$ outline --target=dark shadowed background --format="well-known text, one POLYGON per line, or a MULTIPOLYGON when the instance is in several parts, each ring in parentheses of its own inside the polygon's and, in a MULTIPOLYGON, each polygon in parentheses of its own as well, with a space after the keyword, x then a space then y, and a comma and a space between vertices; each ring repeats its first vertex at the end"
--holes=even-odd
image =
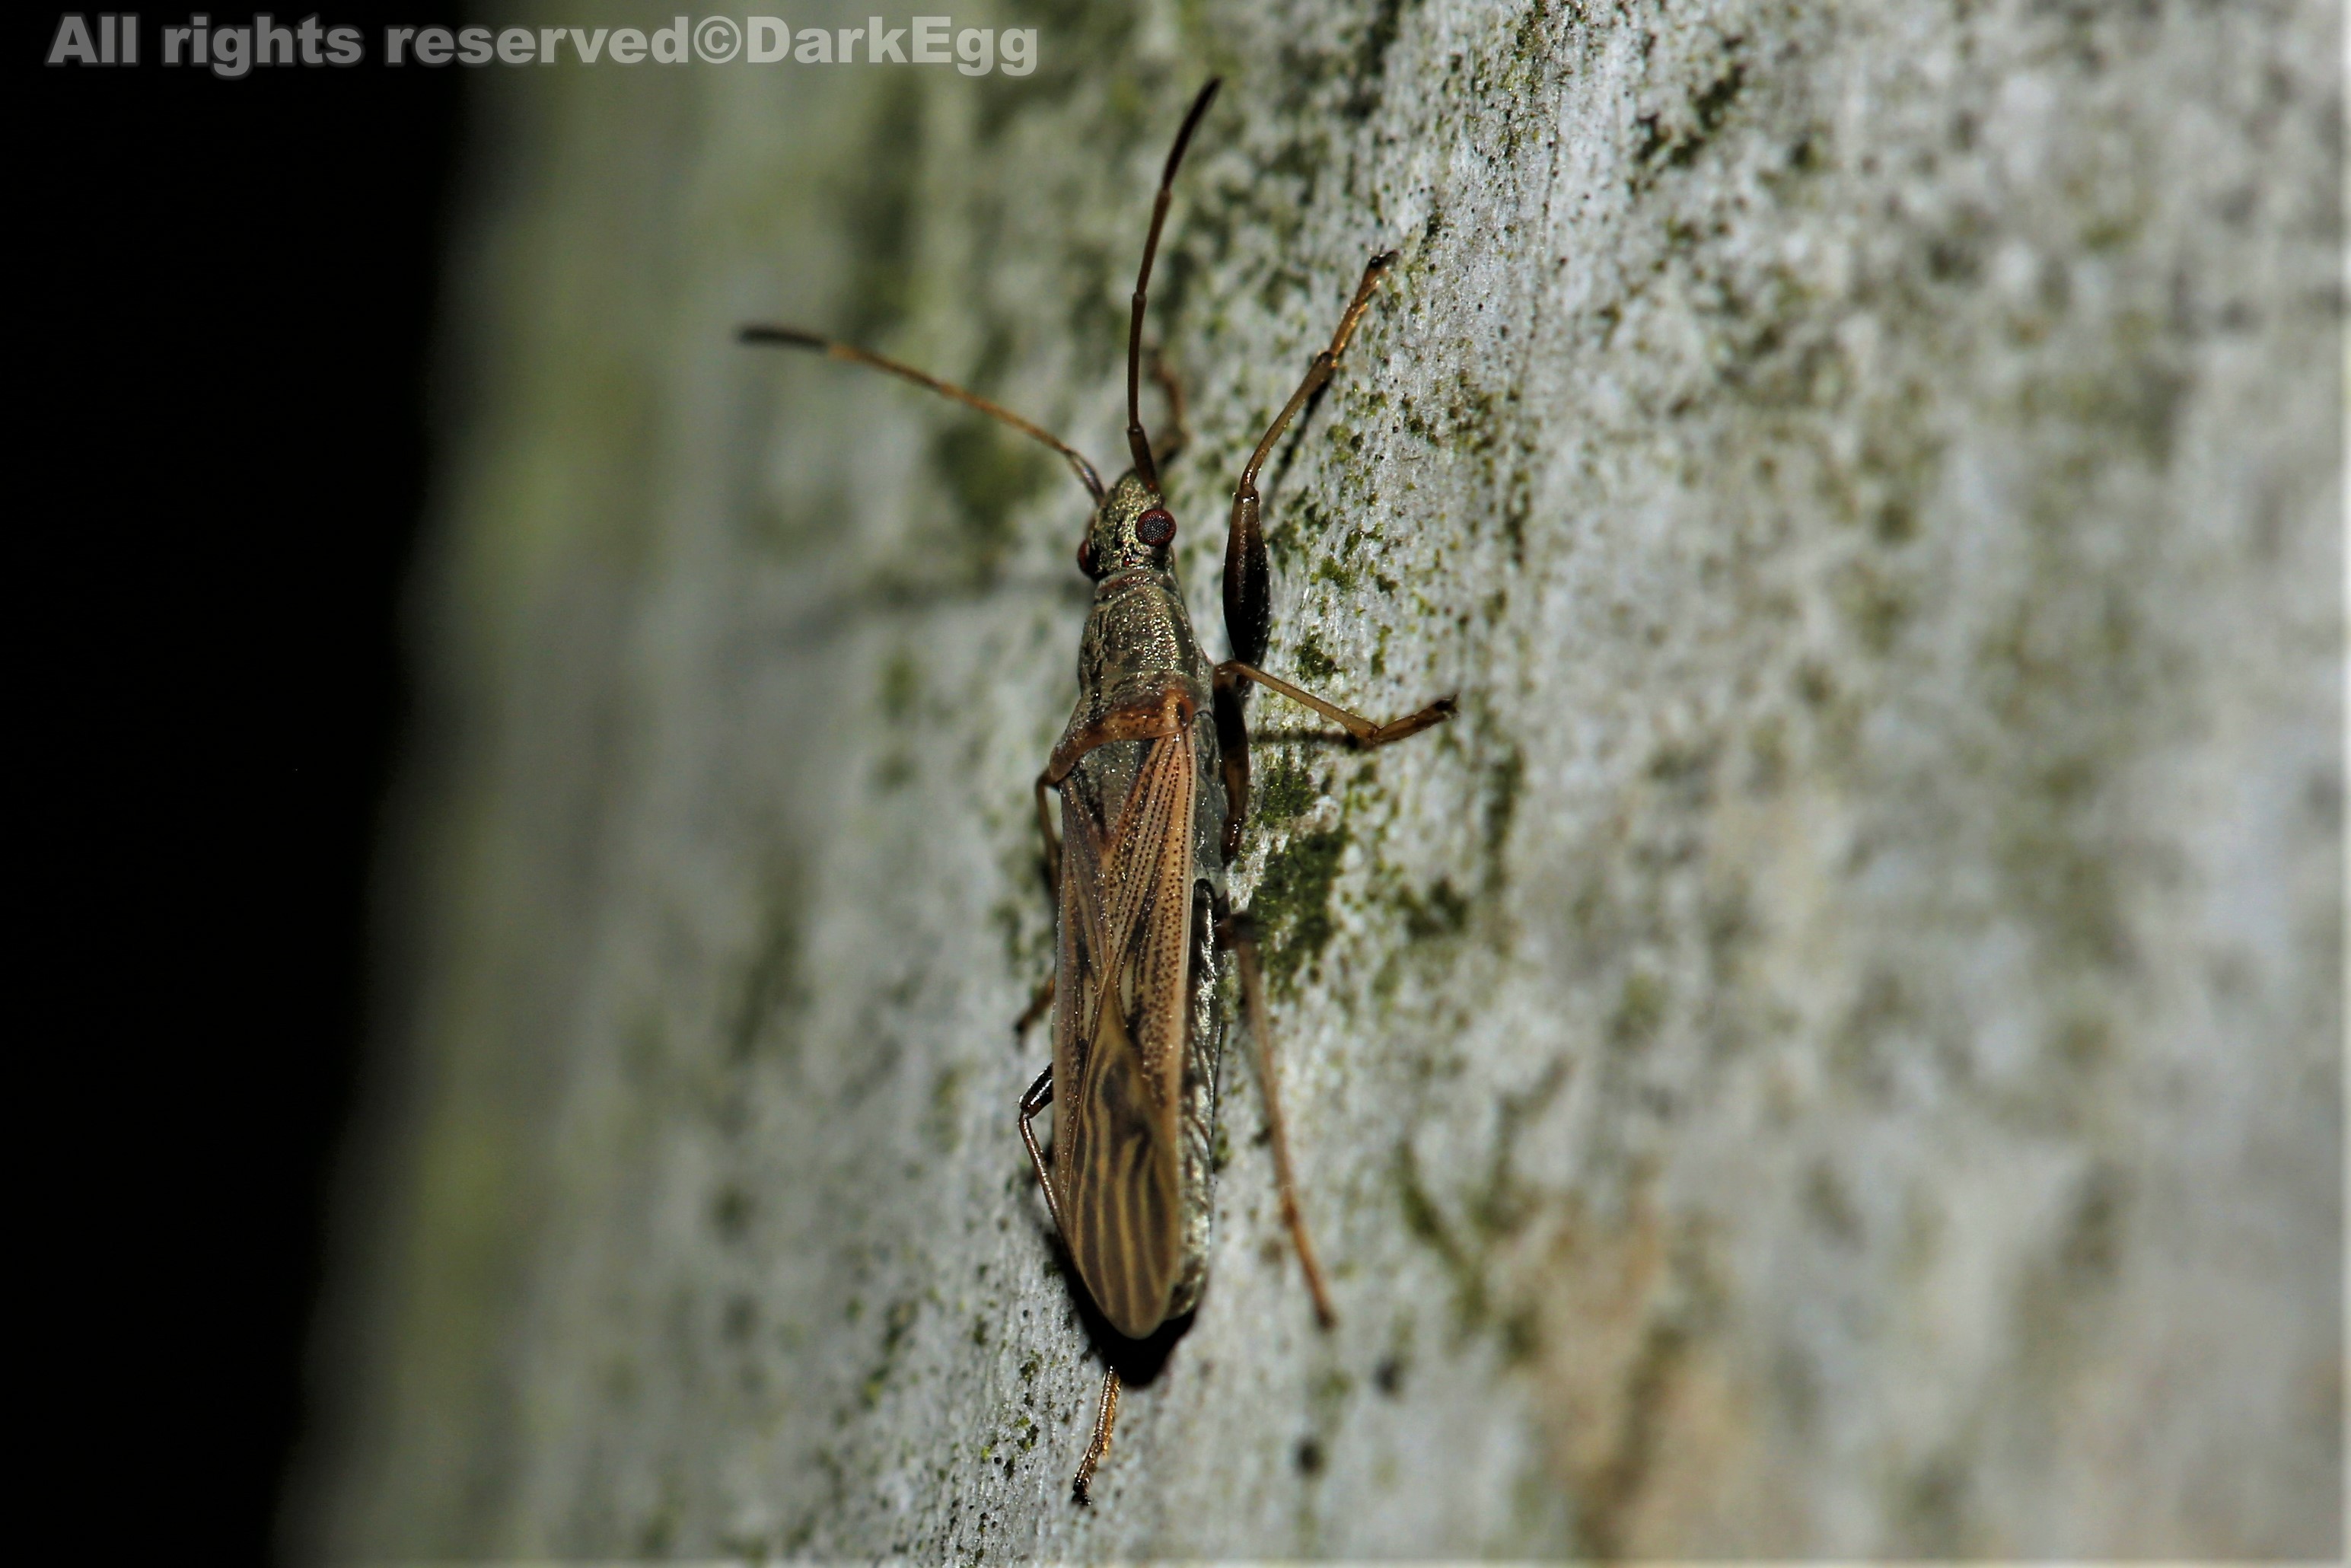
MULTIPOLYGON (((70 1532, 130 1524, 228 1563, 265 1560, 280 1471, 302 1420, 304 1336, 329 1240, 323 1224, 367 1011, 371 862, 407 703, 401 658, 401 595, 426 478, 430 355, 462 84, 453 73, 279 68, 226 81, 196 70, 46 68, 56 12, 16 22, 18 235, 33 264, 17 299, 33 353, 16 366, 20 463, 39 477, 34 504, 16 512, 20 806, 30 1006, 18 1014, 18 1145, 34 1245, 18 1280, 47 1324, 27 1369, 67 1380, 39 1447, 64 1473, 130 1479, 70 1532)), ((379 30, 392 8, 346 5, 327 19, 379 30)))

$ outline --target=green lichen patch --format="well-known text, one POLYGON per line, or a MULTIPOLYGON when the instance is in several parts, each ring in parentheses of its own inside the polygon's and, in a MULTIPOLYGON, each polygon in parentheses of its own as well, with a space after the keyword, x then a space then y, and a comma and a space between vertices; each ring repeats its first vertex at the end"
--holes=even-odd
POLYGON ((1259 824, 1276 828, 1306 813, 1320 797, 1320 788, 1311 771, 1291 756, 1277 753, 1271 758, 1256 782, 1252 814, 1259 824))
POLYGON ((944 1067, 934 1079, 929 1105, 923 1119, 924 1140, 935 1152, 943 1155, 952 1154, 960 1141, 962 1092, 967 1071, 958 1063, 944 1067))
POLYGON ((852 281, 852 292, 840 309, 840 335, 848 340, 869 344, 884 336, 905 317, 912 295, 916 251, 913 242, 922 166, 923 93, 910 78, 902 83, 882 92, 864 155, 854 162, 855 177, 842 176, 836 190, 841 228, 848 240, 854 262, 844 274, 852 281))
POLYGON ((1404 0, 1376 0, 1356 45, 1352 67, 1350 89, 1341 110, 1350 120, 1359 124, 1376 112, 1383 102, 1386 59, 1398 37, 1404 0))
POLYGON ((1509 845, 1524 782, 1524 759, 1522 752, 1513 744, 1485 769, 1482 841, 1486 865, 1485 890, 1489 895, 1501 891, 1510 882, 1509 845))
POLYGON ((755 1199, 739 1186, 729 1183, 714 1194, 709 1206, 709 1218, 712 1228, 725 1244, 738 1245, 746 1239, 756 1211, 755 1199))
POLYGON ((1351 593, 1357 588, 1360 579, 1357 569, 1336 554, 1323 557, 1317 561, 1311 575, 1314 580, 1329 583, 1341 593, 1351 593))
POLYGON ((905 1298, 893 1303, 885 1312, 881 1355, 860 1386, 859 1399, 862 1409, 874 1409, 901 1361, 922 1303, 914 1298, 905 1298))
POLYGON ((913 717, 921 691, 922 676, 919 662, 910 650, 902 648, 894 651, 884 663, 878 686, 877 701, 883 716, 893 724, 903 723, 913 717))
POLYGON ((1664 1019, 1668 996, 1663 981, 1655 976, 1636 970, 1625 977, 1618 1003, 1607 1021, 1608 1044, 1621 1051, 1631 1052, 1644 1049, 1656 1039, 1664 1019))
MULTIPOLYGON (((751 1062, 765 1045, 778 1038, 778 1016, 799 1009, 807 999, 808 988, 800 967, 803 919, 803 892, 797 866, 787 860, 770 873, 759 937, 743 975, 735 1005, 726 1021, 726 1036, 728 1064, 738 1069, 751 1062)), ((795 1039, 788 1030, 780 1038, 787 1051, 795 1039)))
POLYGON ((1484 1270, 1460 1239, 1426 1187, 1413 1146, 1407 1142, 1399 1145, 1395 1167, 1400 1209, 1408 1234, 1435 1253, 1451 1280, 1457 1335, 1465 1338, 1484 1327, 1489 1317, 1489 1306, 1484 1270))
POLYGON ((1856 639, 1870 654, 1882 657, 1891 652, 1914 611, 1905 587, 1865 562, 1855 560, 1833 576, 1830 591, 1856 639))
POLYGON ((960 418, 937 433, 930 445, 930 463, 954 502, 977 574, 983 583, 992 580, 1014 538, 1014 511, 1037 493, 1050 477, 1051 462, 1030 442, 975 418, 960 418))
POLYGON ((1339 673, 1340 667, 1321 645, 1313 632, 1310 630, 1301 636, 1290 653, 1290 664, 1305 682, 1317 684, 1328 682, 1339 673))
POLYGON ((1334 886, 1350 836, 1345 824, 1299 835, 1270 853, 1250 909, 1267 941, 1266 969, 1274 988, 1283 995, 1294 994, 1301 972, 1311 972, 1336 930, 1332 909, 1334 886))
POLYGON ((1406 888, 1397 897, 1407 934, 1414 942, 1427 942, 1458 936, 1467 926, 1470 910, 1469 900, 1454 887, 1449 878, 1440 877, 1422 894, 1406 888))

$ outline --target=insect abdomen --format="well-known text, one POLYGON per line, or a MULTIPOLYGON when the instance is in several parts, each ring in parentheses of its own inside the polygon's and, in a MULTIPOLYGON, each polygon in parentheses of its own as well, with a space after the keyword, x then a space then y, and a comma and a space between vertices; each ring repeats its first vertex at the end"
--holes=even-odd
POLYGON ((1176 1150, 1168 1146, 1144 1096, 1133 1050, 1113 1047, 1094 1052, 1095 1071, 1083 1089, 1080 1145, 1073 1150, 1074 1200, 1070 1209, 1071 1246, 1081 1273, 1103 1312, 1122 1333, 1140 1339, 1164 1322, 1178 1270, 1180 1187, 1176 1150))

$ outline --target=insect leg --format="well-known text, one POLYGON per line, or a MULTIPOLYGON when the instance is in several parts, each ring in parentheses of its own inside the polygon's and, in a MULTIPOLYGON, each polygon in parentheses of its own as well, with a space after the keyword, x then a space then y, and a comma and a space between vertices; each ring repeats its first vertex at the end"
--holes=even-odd
MULTIPOLYGON (((1019 1126, 1057 1230, 1066 1238, 1056 1194, 1041 1151, 1033 1133, 1032 1121, 1053 1099, 1052 1069, 1049 1066, 1041 1072, 1019 1103, 1019 1126)), ((1117 1406, 1120 1383, 1115 1366, 1106 1371, 1093 1433, 1072 1485, 1075 1496, 1081 1504, 1087 1501, 1090 1484, 1100 1462, 1110 1448, 1117 1406)))
MULTIPOLYGON (((1048 773, 1038 778, 1035 792, 1038 819, 1043 851, 1041 868, 1049 906, 1058 914, 1061 847, 1052 822, 1047 793, 1050 786, 1048 773)), ((1050 1007, 1055 995, 1056 976, 1050 974, 1011 1027, 1017 1041, 1050 1007)))
POLYGON ((1019 1102, 1019 1119, 1020 1132, 1043 1191, 1056 1231, 1066 1237, 1057 1197, 1040 1148, 1033 1133, 1032 1121, 1053 1099, 1052 1069, 1048 1065, 1019 1102))
POLYGON ((1039 776, 1035 784, 1035 801, 1044 855, 1043 867, 1049 902, 1059 902, 1061 844, 1053 822, 1047 792, 1055 787, 1050 769, 1039 776))
POLYGON ((1120 1377, 1114 1366, 1106 1371, 1099 1403, 1093 1435, 1074 1479, 1073 1491, 1078 1502, 1088 1502, 1091 1482, 1099 1463, 1110 1448, 1120 1394, 1120 1377))
POLYGON ((1251 455, 1237 487, 1227 546, 1223 595, 1226 624, 1236 662, 1255 666, 1263 661, 1270 619, 1270 568, 1259 520, 1261 500, 1256 485, 1259 471, 1280 437, 1307 401, 1329 381, 1368 306, 1374 290, 1397 255, 1392 251, 1372 257, 1328 347, 1315 356, 1303 381, 1273 421, 1251 455))
POLYGON ((1251 665, 1235 660, 1217 667, 1216 674, 1217 681, 1254 682, 1319 713, 1343 727, 1357 748, 1368 749, 1389 744, 1444 722, 1457 711, 1457 699, 1450 695, 1437 698, 1425 707, 1382 725, 1352 713, 1251 665))
POLYGON ((1013 1030, 1017 1041, 1037 1019, 1044 1015, 1054 1000, 1057 985, 1057 976, 1050 973, 1043 982, 1036 988, 1029 1004, 1013 1024, 1013 1030))
POLYGON ((1254 925, 1246 913, 1235 912, 1219 924, 1219 940, 1236 953, 1239 967, 1246 1020, 1256 1049, 1256 1062, 1265 1101, 1283 1218, 1297 1249, 1319 1322, 1327 1330, 1336 1324, 1323 1277, 1296 1197, 1293 1173, 1280 1103, 1254 925))
POLYGON ((1366 750, 1391 743, 1447 720, 1457 710, 1457 699, 1447 695, 1419 710, 1382 725, 1366 719, 1237 659, 1215 667, 1213 704, 1227 801, 1223 851, 1228 862, 1237 856, 1249 801, 1250 771, 1249 743, 1242 705, 1250 683, 1260 684, 1341 724, 1354 747, 1366 750))
POLYGON ((1243 706, 1245 694, 1240 678, 1220 667, 1216 671, 1212 692, 1212 712, 1217 736, 1226 800, 1226 814, 1223 831, 1223 858, 1229 864, 1238 855, 1249 798, 1250 764, 1249 743, 1243 706))

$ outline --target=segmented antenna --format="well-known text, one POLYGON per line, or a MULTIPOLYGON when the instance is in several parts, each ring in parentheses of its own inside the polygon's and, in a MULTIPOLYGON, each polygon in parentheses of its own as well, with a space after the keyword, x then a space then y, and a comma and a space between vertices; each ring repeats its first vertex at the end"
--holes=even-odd
POLYGON ((1153 493, 1160 490, 1156 465, 1139 413, 1141 345, 1147 287, 1172 194, 1172 184, 1191 137, 1221 85, 1221 78, 1211 78, 1195 99, 1165 162, 1155 202, 1144 254, 1132 301, 1127 366, 1127 436, 1135 474, 1153 493))
POLYGON ((922 386, 995 419, 1043 444, 1061 455, 1099 507, 1106 494, 1096 470, 1082 455, 1047 431, 991 401, 896 361, 792 327, 755 323, 739 329, 738 339, 747 344, 795 347, 821 351, 830 357, 874 368, 922 386))

